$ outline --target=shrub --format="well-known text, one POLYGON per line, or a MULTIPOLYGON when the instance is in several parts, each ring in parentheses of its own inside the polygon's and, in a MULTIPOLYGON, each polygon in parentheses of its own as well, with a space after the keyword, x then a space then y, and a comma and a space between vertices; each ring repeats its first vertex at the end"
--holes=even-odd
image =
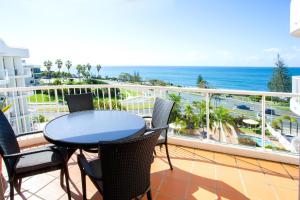
POLYGON ((34 118, 37 122, 42 123, 46 122, 47 121, 48 121, 46 117, 45 116, 40 114, 41 115, 39 115, 34 118))
MULTIPOLYGON (((94 108, 96 109, 105 110, 103 109, 107 110, 110 109, 110 104, 109 99, 99 99, 99 101, 96 99, 94 99, 93 104, 94 104, 94 108)), ((120 101, 113 99, 111 99, 111 101, 112 109, 116 109, 116 107, 121 110, 125 110, 126 108, 127 107, 122 107, 121 103, 120 102, 120 101)))
POLYGON ((265 148, 268 149, 279 151, 288 151, 283 147, 279 147, 270 145, 266 145, 265 148))

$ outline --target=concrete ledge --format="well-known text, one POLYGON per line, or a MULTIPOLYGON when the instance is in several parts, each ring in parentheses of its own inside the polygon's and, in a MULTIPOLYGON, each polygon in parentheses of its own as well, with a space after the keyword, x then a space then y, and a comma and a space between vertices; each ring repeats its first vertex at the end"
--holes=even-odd
POLYGON ((34 147, 43 145, 48 144, 47 140, 42 136, 37 137, 31 138, 30 138, 22 140, 19 140, 18 142, 21 149, 31 148, 34 147))
POLYGON ((289 164, 298 165, 299 163, 299 157, 296 155, 286 153, 276 152, 275 152, 271 150, 265 150, 256 148, 249 148, 241 146, 235 145, 218 143, 205 140, 202 141, 188 138, 172 136, 170 136, 167 141, 171 144, 201 149, 218 152, 228 154, 253 158, 272 161, 276 162, 280 162, 289 164))

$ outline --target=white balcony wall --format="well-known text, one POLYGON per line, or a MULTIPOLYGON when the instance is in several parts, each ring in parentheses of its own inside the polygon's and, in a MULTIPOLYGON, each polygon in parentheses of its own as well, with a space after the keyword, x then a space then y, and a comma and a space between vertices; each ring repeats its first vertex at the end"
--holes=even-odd
POLYGON ((290 9, 290 31, 291 35, 295 36, 296 37, 300 37, 300 0, 291 0, 290 9))
MULTIPOLYGON (((292 97, 290 101, 290 106, 291 112, 292 110, 295 114, 300 115, 300 97, 292 97)), ((300 76, 293 76, 292 79, 292 93, 296 94, 300 94, 300 76)))

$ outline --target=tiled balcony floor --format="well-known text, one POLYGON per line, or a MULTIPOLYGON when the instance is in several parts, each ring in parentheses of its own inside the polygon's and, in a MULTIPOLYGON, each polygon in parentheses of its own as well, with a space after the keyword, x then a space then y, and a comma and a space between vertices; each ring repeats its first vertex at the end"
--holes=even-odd
MULTIPOLYGON (((297 200, 298 167, 296 166, 253 159, 206 151, 170 145, 170 151, 172 160, 174 167, 174 171, 170 171, 163 148, 161 152, 157 147, 157 155, 151 169, 152 173, 151 177, 152 193, 154 199, 178 200, 193 199, 209 200, 212 199, 228 199, 235 200, 246 199, 297 200)), ((58 199, 67 199, 67 195, 64 190, 60 187, 59 178, 59 171, 53 172, 31 177, 23 180, 22 189, 22 197, 16 194, 16 199, 47 199, 51 200, 58 199)), ((75 199, 81 199, 81 180, 79 170, 76 163, 75 156, 69 162, 69 167, 71 179, 71 185, 72 197, 75 199)), ((88 198, 93 199, 101 199, 91 182, 87 180, 87 189, 88 198)), ((87 157, 93 158, 92 154, 87 157)), ((8 195, 8 191, 6 191, 6 196, 8 195)))

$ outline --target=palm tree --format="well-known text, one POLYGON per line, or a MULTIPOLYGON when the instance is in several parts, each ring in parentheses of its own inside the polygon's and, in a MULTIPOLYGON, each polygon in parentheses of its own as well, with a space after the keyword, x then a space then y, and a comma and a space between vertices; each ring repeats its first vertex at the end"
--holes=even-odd
POLYGON ((188 103, 185 107, 184 112, 187 123, 187 129, 193 129, 194 127, 193 119, 194 115, 193 107, 189 104, 188 103))
POLYGON ((171 94, 169 94, 169 99, 175 102, 174 106, 172 110, 170 118, 170 122, 175 122, 176 119, 180 119, 182 118, 181 113, 181 100, 182 100, 181 96, 173 93, 171 94))
POLYGON ((204 125, 206 121, 206 102, 204 101, 195 101, 194 100, 193 105, 197 110, 198 112, 197 116, 198 114, 198 120, 197 120, 199 124, 199 127, 203 129, 203 133, 204 131, 204 125))
MULTIPOLYGON (((48 72, 48 75, 51 79, 51 71, 50 71, 52 66, 52 62, 50 60, 46 60, 45 62, 44 60, 44 65, 46 68, 48 72)), ((49 82, 50 84, 50 79, 49 82)))
POLYGON ((83 66, 79 64, 79 65, 76 66, 77 74, 80 81, 80 75, 82 71, 83 67, 83 66))
POLYGON ((59 71, 59 74, 62 67, 63 63, 61 59, 57 59, 55 62, 55 64, 56 64, 59 71))
MULTIPOLYGON (((296 133, 298 137, 298 121, 296 117, 291 117, 290 119, 291 123, 296 123, 296 133)), ((290 133, 291 135, 291 130, 290 133)), ((291 125, 290 124, 290 126, 291 126, 291 125)), ((290 129, 291 129, 291 128, 290 127, 290 129)))
POLYGON ((235 123, 233 121, 232 115, 231 117, 229 110, 223 107, 224 106, 220 106, 216 108, 215 108, 213 113, 214 115, 214 119, 217 124, 217 127, 219 131, 219 141, 221 141, 221 125, 224 124, 231 124, 235 123))
POLYGON ((91 75, 90 74, 91 68, 92 66, 88 63, 87 62, 86 66, 85 66, 88 71, 89 75, 90 77, 91 75))
POLYGON ((50 71, 52 66, 52 62, 50 60, 46 60, 45 62, 44 60, 44 65, 46 68, 49 73, 50 71))
POLYGON ((275 119, 279 122, 277 123, 280 123, 281 134, 283 134, 283 118, 282 117, 275 119))
POLYGON ((69 60, 68 59, 65 63, 66 68, 68 69, 68 73, 70 73, 70 69, 72 66, 72 62, 69 60))
POLYGON ((99 78, 99 74, 100 70, 102 67, 99 63, 96 67, 97 69, 97 78, 99 78))

